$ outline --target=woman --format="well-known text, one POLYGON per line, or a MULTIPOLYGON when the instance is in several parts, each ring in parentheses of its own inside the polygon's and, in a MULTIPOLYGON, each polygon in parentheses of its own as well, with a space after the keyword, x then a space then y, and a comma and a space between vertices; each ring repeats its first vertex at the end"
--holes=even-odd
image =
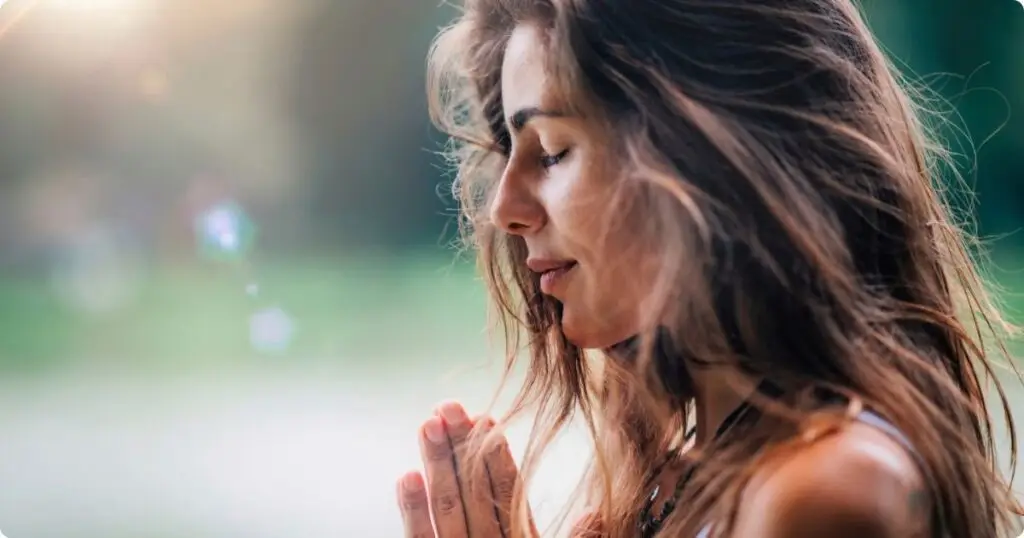
MULTIPOLYGON (((578 410, 589 426, 597 449, 579 496, 591 513, 577 533, 616 537, 1000 537, 1010 535, 1017 504, 995 468, 986 380, 1008 327, 994 309, 968 253, 968 243, 939 197, 936 153, 914 106, 850 0, 467 0, 462 18, 443 32, 432 51, 430 80, 436 121, 452 136, 465 222, 509 338, 507 367, 513 368, 522 341, 530 352, 526 383, 508 419, 536 407, 538 422, 522 466, 526 482, 551 436, 578 410)), ((457 404, 447 404, 420 431, 428 476, 406 475, 399 490, 408 536, 463 537, 535 535, 515 467, 491 423, 477 429, 457 404), (480 483, 495 489, 497 507, 480 483)))

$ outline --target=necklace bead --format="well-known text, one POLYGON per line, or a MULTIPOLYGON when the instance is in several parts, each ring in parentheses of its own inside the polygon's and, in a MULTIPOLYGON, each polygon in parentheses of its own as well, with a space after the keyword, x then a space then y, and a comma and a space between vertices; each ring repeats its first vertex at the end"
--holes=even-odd
MULTIPOLYGON (((697 470, 696 463, 691 463, 677 482, 672 494, 665 502, 657 515, 652 515, 651 512, 660 492, 660 484, 656 484, 647 500, 640 511, 637 524, 640 538, 653 538, 660 530, 664 522, 674 510, 686 485, 697 470)), ((746 416, 754 406, 750 404, 749 400, 745 400, 725 418, 715 433, 713 440, 719 440, 746 416)), ((661 471, 673 460, 679 456, 679 449, 669 450, 664 460, 652 470, 651 477, 648 481, 656 480, 661 471)), ((758 387, 759 392, 769 394, 777 391, 764 379, 758 387)), ((696 432, 695 428, 691 428, 684 437, 687 441, 692 438, 696 432)))

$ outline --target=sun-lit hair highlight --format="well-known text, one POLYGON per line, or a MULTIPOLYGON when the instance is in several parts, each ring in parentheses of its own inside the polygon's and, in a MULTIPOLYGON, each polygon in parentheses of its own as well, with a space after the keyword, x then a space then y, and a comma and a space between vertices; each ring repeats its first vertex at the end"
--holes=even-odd
MULTIPOLYGON (((665 329, 678 353, 704 362, 729 361, 803 391, 783 402, 759 402, 778 426, 763 434, 733 440, 695 475, 693 488, 667 523, 667 535, 691 535, 712 520, 715 535, 728 536, 744 486, 761 460, 833 432, 864 406, 877 410, 905 433, 918 451, 926 487, 934 502, 936 536, 991 538, 1010 536, 1016 502, 997 468, 988 395, 1004 408, 1014 463, 1017 449, 1010 409, 996 370, 1001 363, 1016 372, 1006 346, 1016 329, 1003 318, 982 274, 984 252, 964 217, 953 214, 950 200, 965 185, 933 131, 945 121, 931 107, 942 103, 891 66, 851 0, 798 0, 782 4, 749 0, 466 0, 457 22, 441 31, 430 53, 428 83, 432 120, 452 138, 448 150, 466 243, 474 249, 506 342, 506 376, 526 357, 525 382, 498 428, 531 411, 535 422, 522 466, 527 485, 545 448, 573 418, 582 419, 595 445, 594 459, 567 513, 585 504, 602 523, 602 536, 632 537, 647 474, 693 418, 693 396, 681 378, 672 395, 658 372, 654 333, 640 335, 639 355, 632 362, 589 355, 567 341, 559 327, 559 304, 541 294, 537 279, 526 267, 523 240, 504 233, 488 219, 490 201, 509 151, 501 97, 501 64, 507 40, 517 25, 533 25, 543 32, 550 86, 555 97, 597 128, 616 133, 622 172, 620 202, 609 206, 608 223, 628 220, 642 228, 636 249, 658 248, 662 262, 644 310, 653 320, 670 320, 665 329), (849 398, 845 410, 821 409, 820 389, 849 398)), ((528 527, 523 483, 517 490, 518 536, 528 527)))

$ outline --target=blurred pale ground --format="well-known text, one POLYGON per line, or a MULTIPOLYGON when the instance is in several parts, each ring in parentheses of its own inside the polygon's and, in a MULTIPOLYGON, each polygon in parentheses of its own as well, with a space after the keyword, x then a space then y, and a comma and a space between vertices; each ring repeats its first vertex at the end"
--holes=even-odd
MULTIPOLYGON (((400 518, 394 504, 394 478, 419 465, 414 431, 438 399, 455 396, 478 410, 486 401, 483 379, 466 378, 458 384, 438 382, 437 369, 411 369, 400 376, 377 376, 372 381, 339 373, 274 373, 234 375, 229 378, 164 380, 109 378, 52 379, 45 383, 3 383, 0 416, 4 442, 0 446, 0 518, 11 536, 53 537, 80 536, 250 536, 401 536, 400 518)), ((536 486, 538 516, 543 522, 569 491, 588 445, 578 434, 563 441, 536 486)), ((521 446, 524 434, 521 428, 510 435, 514 446, 521 446)), ((409 357, 430 363, 437 357, 409 357)))
MULTIPOLYGON (((453 13, 434 2, 403 0, 11 0, 0 3, 0 528, 10 538, 151 538, 400 536, 393 481, 418 464, 415 429, 442 399, 457 398, 478 412, 490 401, 501 351, 486 342, 484 291, 447 243, 452 238, 452 207, 435 152, 442 138, 428 127, 423 87, 424 59, 431 36, 453 13)), ((978 200, 954 200, 991 242, 1010 314, 1022 322, 1024 191, 1024 84, 1024 11, 1012 0, 865 0, 870 22, 902 65, 946 96, 962 116, 943 129, 978 200)), ((589 447, 584 435, 573 429, 555 447, 531 492, 539 521, 549 521, 574 486, 589 447)), ((521 454, 528 423, 510 431, 513 450, 521 454)), ((1010 386, 1015 409, 1024 413, 1024 391, 1010 386)))
MULTIPOLYGON (((449 270, 442 260, 436 268, 379 283, 369 276, 360 280, 363 284, 432 290, 366 314, 391 328, 377 335, 388 340, 375 347, 370 341, 327 357, 252 356, 246 364, 193 364, 186 368, 154 361, 148 369, 94 360, 51 372, 0 377, 0 521, 9 537, 260 537, 401 536, 394 500, 394 478, 419 464, 414 431, 441 399, 460 398, 473 412, 485 409, 496 381, 497 368, 483 364, 488 354, 482 332, 483 296, 464 269, 449 270), (419 346, 424 327, 448 339, 419 346)), ((539 522, 550 521, 577 480, 590 444, 578 428, 561 438, 531 491, 539 522)), ((308 317, 295 322, 310 338, 323 337, 332 325, 360 324, 359 313, 316 316, 318 308, 332 299, 291 303, 308 317)), ((509 435, 518 457, 525 441, 526 424, 519 424, 509 435)), ((1011 395, 1018 410, 1024 402, 1024 393, 1015 385, 1011 395)), ((227 317, 218 328, 227 333, 238 323, 227 317)))
MULTIPOLYGON (((0 520, 9 536, 57 537, 138 536, 362 536, 398 536, 402 533, 394 501, 394 480, 405 471, 419 466, 415 430, 441 399, 458 398, 473 412, 486 408, 497 380, 496 364, 487 365, 482 322, 482 294, 450 291, 475 289, 465 269, 451 270, 440 260, 437 270, 409 277, 438 297, 394 303, 390 312, 373 311, 374 318, 393 325, 387 345, 343 352, 332 360, 310 360, 298 367, 283 356, 259 357, 246 366, 196 366, 187 372, 170 365, 143 373, 134 368, 81 366, 46 375, 0 380, 0 520), (453 342, 417 347, 418 333, 430 319, 447 326, 453 342)), ((537 519, 551 518, 574 484, 589 444, 578 430, 560 441, 535 487, 537 519)), ((295 323, 308 331, 329 330, 325 325, 336 321, 310 317, 295 323)), ((509 432, 517 455, 525 442, 525 423, 509 432)), ((315 303, 294 303, 304 312, 315 312, 315 303)), ((394 276, 380 286, 402 284, 394 276)), ((235 323, 221 323, 226 332, 235 323)))

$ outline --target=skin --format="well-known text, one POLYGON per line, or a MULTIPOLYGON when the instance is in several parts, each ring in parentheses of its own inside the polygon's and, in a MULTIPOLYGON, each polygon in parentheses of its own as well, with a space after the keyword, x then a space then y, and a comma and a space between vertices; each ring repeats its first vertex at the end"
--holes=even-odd
MULTIPOLYGON (((921 476, 910 454, 897 442, 870 426, 855 423, 767 464, 754 477, 746 490, 733 535, 748 538, 807 538, 825 536, 840 538, 911 538, 927 536, 930 509, 921 476)), ((473 427, 490 427, 487 419, 471 421, 462 406, 454 401, 441 405, 439 413, 426 421, 419 431, 421 451, 427 479, 418 471, 409 472, 399 483, 398 500, 404 521, 406 538, 459 538, 508 536, 512 486, 519 480, 518 471, 504 437, 487 456, 487 468, 474 477, 460 477, 456 469, 465 468, 464 446, 473 427), (440 443, 431 440, 430 430, 441 431, 440 443), (488 485, 481 489, 466 487, 467 483, 488 485)), ((574 525, 571 537, 600 536, 600 523, 588 514, 574 525)), ((679 476, 670 469, 664 477, 673 481, 679 476)), ((531 536, 539 536, 534 527, 531 536)))
MULTIPOLYGON (((504 112, 512 140, 512 150, 491 207, 491 220, 508 234, 520 237, 526 243, 531 259, 573 259, 579 264, 549 294, 563 305, 561 327, 567 338, 581 348, 604 349, 642 331, 640 308, 646 293, 644 283, 653 281, 658 270, 658 252, 622 259, 622 251, 636 252, 634 232, 621 226, 606 234, 601 228, 621 177, 618 166, 608 158, 612 143, 601 128, 587 123, 584 119, 560 114, 565 108, 553 98, 544 64, 545 51, 536 28, 526 25, 518 27, 511 35, 503 61, 502 86, 504 112)), ((755 381, 737 382, 747 376, 732 368, 704 369, 691 365, 690 373, 696 384, 699 414, 697 440, 702 443, 725 417, 754 389, 755 381)))
MULTIPOLYGON (((578 264, 549 291, 563 306, 562 328, 569 340, 583 348, 607 348, 640 331, 640 307, 644 290, 629 285, 649 282, 657 264, 654 256, 614 263, 631 240, 628 228, 604 235, 595 224, 606 213, 619 175, 604 135, 581 119, 561 115, 559 104, 551 98, 544 66, 544 52, 536 30, 523 25, 512 33, 504 58, 502 88, 506 118, 512 138, 512 150, 492 205, 491 220, 507 233, 523 238, 533 259, 573 260, 578 264)), ((897 538, 924 536, 929 509, 916 463, 903 447, 884 434, 866 425, 853 424, 764 465, 746 488, 734 535, 747 538, 860 537, 897 538)), ((506 536, 512 487, 520 478, 505 440, 487 455, 487 465, 477 476, 468 476, 463 454, 467 435, 481 423, 471 420, 460 405, 450 401, 425 422, 419 433, 426 478, 418 472, 408 473, 400 483, 398 495, 408 538, 458 538, 506 536), (466 483, 489 485, 478 489, 464 487, 466 483)), ((689 365, 697 393, 697 445, 702 444, 732 410, 749 394, 757 380, 735 383, 743 375, 727 366, 700 369, 689 365)), ((572 536, 599 535, 600 522, 584 517, 572 536)), ((661 478, 662 491, 671 491, 680 471, 668 469, 661 478)))
MULTIPOLYGON (((466 450, 471 433, 475 430, 487 433, 494 425, 490 419, 471 419, 460 403, 448 402, 439 406, 438 411, 423 424, 419 431, 419 440, 426 478, 418 471, 409 472, 398 482, 397 495, 407 538, 457 538, 510 536, 512 495, 519 478, 518 471, 506 439, 500 435, 484 457, 485 464, 475 476, 464 476, 464 471, 473 469, 467 464, 466 450)), ((596 522, 583 518, 576 526, 573 537, 584 537, 595 528, 596 522)), ((539 536, 538 532, 531 524, 530 535, 539 536)))
POLYGON ((544 68, 544 52, 538 45, 537 31, 524 25, 510 37, 503 64, 502 91, 506 121, 512 138, 512 150, 491 207, 491 221, 507 233, 519 237, 525 242, 531 259, 575 260, 578 264, 549 294, 563 305, 562 328, 568 339, 580 347, 597 349, 611 346, 639 332, 639 305, 644 290, 627 285, 651 279, 654 260, 636 259, 615 263, 620 258, 612 253, 626 251, 633 239, 629 230, 618 230, 602 240, 601 224, 606 220, 608 203, 619 180, 618 170, 607 156, 608 143, 604 136, 580 118, 562 115, 565 107, 551 97, 544 68), (606 282, 618 283, 613 290, 606 282))
POLYGON ((913 457, 899 443, 871 426, 855 423, 800 450, 761 470, 749 485, 738 517, 735 535, 753 538, 806 538, 824 536, 839 538, 861 538, 867 536, 883 538, 912 538, 928 536, 930 508, 922 478, 913 457))

